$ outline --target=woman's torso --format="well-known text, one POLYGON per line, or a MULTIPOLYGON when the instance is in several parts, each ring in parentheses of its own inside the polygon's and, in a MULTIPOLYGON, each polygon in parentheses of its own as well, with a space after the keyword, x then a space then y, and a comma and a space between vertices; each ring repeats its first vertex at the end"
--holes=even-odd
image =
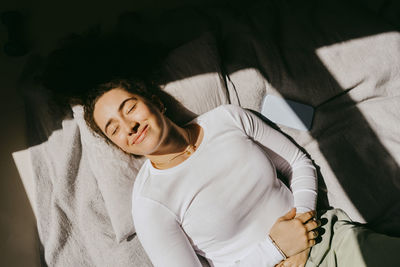
POLYGON ((275 168, 265 151, 252 140, 237 123, 232 120, 224 107, 219 107, 211 112, 201 115, 191 123, 197 123, 204 129, 204 137, 202 142, 194 154, 177 166, 164 170, 155 169, 148 159, 144 164, 135 182, 134 195, 152 199, 171 211, 176 217, 197 253, 209 259, 214 266, 223 265, 242 258, 259 242, 266 238, 269 230, 275 221, 293 206, 293 197, 290 191, 277 177, 275 168))

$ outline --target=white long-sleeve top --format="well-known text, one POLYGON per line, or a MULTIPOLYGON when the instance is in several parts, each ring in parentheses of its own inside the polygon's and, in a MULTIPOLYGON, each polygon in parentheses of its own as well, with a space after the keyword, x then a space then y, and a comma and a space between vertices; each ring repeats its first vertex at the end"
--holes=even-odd
POLYGON ((163 170, 155 169, 149 160, 145 161, 136 179, 133 190, 132 207, 133 218, 138 237, 152 262, 157 267, 181 267, 201 266, 196 253, 205 257, 212 266, 273 266, 284 259, 267 237, 270 229, 277 219, 289 211, 292 207, 296 207, 298 213, 314 210, 316 205, 317 188, 316 171, 310 160, 286 137, 265 123, 251 112, 234 105, 223 105, 195 118, 191 123, 197 123, 203 128, 204 134, 202 142, 190 157, 175 167, 163 170), (277 177, 276 168, 288 178, 290 189, 277 177))

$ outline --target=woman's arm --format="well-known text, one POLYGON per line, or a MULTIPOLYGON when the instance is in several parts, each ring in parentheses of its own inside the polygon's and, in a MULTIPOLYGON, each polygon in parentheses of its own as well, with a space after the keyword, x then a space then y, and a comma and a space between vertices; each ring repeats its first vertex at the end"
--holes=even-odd
POLYGON ((294 206, 299 214, 309 211, 315 210, 317 197, 317 179, 316 170, 310 159, 294 144, 284 135, 271 127, 255 114, 238 106, 228 105, 226 107, 228 111, 240 125, 248 136, 261 146, 265 150, 277 169, 288 178, 289 185, 294 197, 294 206))
POLYGON ((202 266, 197 256, 190 243, 173 213, 163 205, 150 199, 138 197, 133 200, 132 212, 135 228, 139 239, 150 259, 155 267, 178 267, 176 266, 198 267, 202 266))
MULTIPOLYGON (((296 254, 315 244, 313 233, 311 231, 318 227, 318 223, 310 219, 315 215, 311 215, 316 206, 317 192, 317 180, 316 171, 310 159, 285 136, 281 133, 271 127, 255 114, 240 107, 227 104, 224 108, 243 131, 250 138, 264 149, 276 168, 288 178, 289 185, 294 197, 294 209, 287 214, 278 219, 270 231, 270 235, 288 257, 296 254), (297 219, 293 218, 298 215, 297 219)), ((257 248, 243 260, 244 265, 248 259, 249 261, 257 259, 257 253, 268 254, 271 260, 270 264, 265 264, 262 266, 268 266, 275 261, 276 265, 279 257, 275 257, 274 261, 269 253, 275 254, 277 251, 267 238, 262 243, 258 244, 257 248)))

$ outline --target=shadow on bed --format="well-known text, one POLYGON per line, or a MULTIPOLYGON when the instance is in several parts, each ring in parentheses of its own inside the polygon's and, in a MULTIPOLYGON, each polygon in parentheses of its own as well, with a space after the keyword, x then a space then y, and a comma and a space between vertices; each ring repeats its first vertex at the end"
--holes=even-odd
MULTIPOLYGON (((360 47, 363 51, 358 55, 356 50, 353 69, 346 73, 342 73, 329 69, 329 58, 324 62, 324 54, 318 52, 324 49, 329 53, 332 46, 333 53, 327 56, 335 57, 335 46, 358 40, 366 40, 367 45, 377 44, 367 40, 383 38, 398 29, 367 9, 350 3, 327 1, 323 3, 316 1, 302 2, 288 1, 276 5, 259 2, 252 8, 262 10, 255 15, 249 12, 240 18, 252 26, 249 32, 239 37, 233 33, 226 40, 222 49, 227 59, 234 59, 227 72, 231 74, 246 68, 255 68, 261 71, 273 88, 284 97, 309 104, 317 109, 310 135, 317 140, 319 148, 344 191, 370 227, 376 231, 400 237, 400 167, 381 140, 387 132, 387 136, 396 135, 394 125, 384 121, 388 119, 383 112, 384 106, 393 104, 391 111, 396 112, 395 102, 389 98, 398 96, 398 84, 383 76, 381 81, 371 85, 369 79, 374 73, 355 73, 354 68, 373 70, 367 66, 357 65, 363 62, 356 56, 376 58, 375 62, 385 68, 386 58, 379 59, 379 47, 360 47), (266 18, 263 14, 269 7, 275 10, 275 18, 266 18), (261 49, 257 50, 257 41, 270 50, 263 55, 261 49), (366 116, 375 123, 375 129, 372 128, 366 116), (235 41, 236 46, 228 46, 235 41), (346 80, 345 75, 353 76, 346 80), (258 60, 264 57, 263 61, 258 60)), ((337 58, 330 60, 354 60, 337 58)), ((365 64, 370 64, 371 60, 366 59, 365 64)), ((336 57, 344 56, 337 52, 336 57)))

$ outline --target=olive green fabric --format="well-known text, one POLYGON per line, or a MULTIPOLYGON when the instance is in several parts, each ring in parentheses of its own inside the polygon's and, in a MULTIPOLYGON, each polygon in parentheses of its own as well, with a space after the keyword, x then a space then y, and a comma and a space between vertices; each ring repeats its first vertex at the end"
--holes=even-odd
POLYGON ((353 223, 343 210, 337 209, 333 209, 319 214, 322 224, 320 231, 320 240, 311 250, 309 258, 305 267, 310 267, 319 266, 323 267, 344 266, 354 267, 371 266, 399 266, 400 238, 392 237, 374 232, 368 229, 364 225, 353 223))

